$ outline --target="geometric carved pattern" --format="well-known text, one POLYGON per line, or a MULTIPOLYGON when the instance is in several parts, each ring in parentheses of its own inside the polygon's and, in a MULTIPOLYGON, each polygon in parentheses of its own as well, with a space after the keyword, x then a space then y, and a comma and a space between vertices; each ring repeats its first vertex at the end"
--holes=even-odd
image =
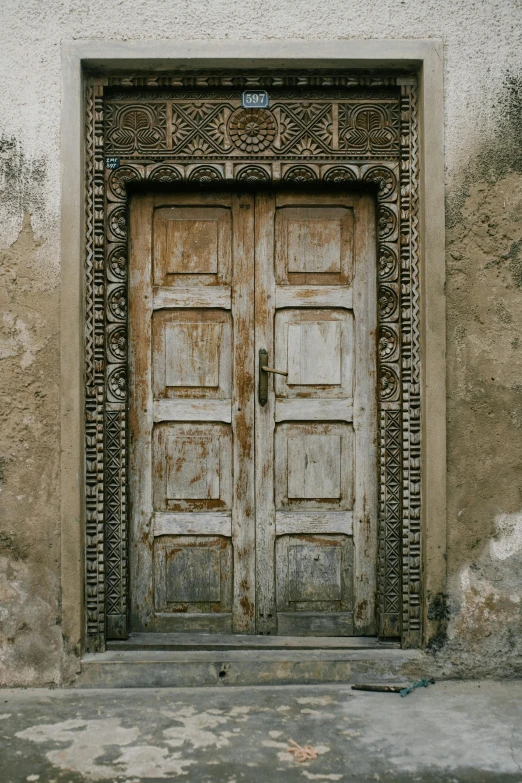
POLYGON ((374 152, 385 157, 391 154, 396 155, 399 151, 399 112, 397 106, 385 106, 347 103, 339 105, 339 148, 343 150, 347 149, 363 155, 374 152))
POLYGON ((211 187, 225 183, 288 183, 310 187, 317 183, 363 182, 374 186, 377 198, 380 427, 379 632, 385 635, 402 635, 405 645, 416 646, 420 638, 420 361, 418 247, 418 140, 417 93, 415 77, 356 73, 274 74, 190 73, 109 77, 109 86, 102 80, 90 79, 86 93, 86 340, 86 634, 88 650, 103 649, 105 636, 120 638, 126 634, 127 598, 126 466, 127 452, 127 201, 129 188, 141 183, 160 185, 193 183, 211 187), (241 110, 240 94, 248 80, 248 86, 270 89, 270 108, 241 110), (119 169, 104 171, 104 155, 119 156, 119 169))
POLYGON ((107 634, 119 637, 126 635, 126 566, 127 538, 126 525, 122 523, 126 520, 124 468, 122 461, 125 457, 125 412, 109 410, 105 415, 105 545, 107 634))
MULTIPOLYGON (((347 93, 336 93, 334 98, 316 91, 314 100, 292 99, 292 93, 281 91, 274 94, 269 109, 241 108, 238 91, 233 94, 195 92, 192 96, 186 92, 159 94, 132 91, 108 93, 106 103, 105 132, 107 154, 123 156, 128 160, 139 159, 145 153, 153 153, 156 159, 173 158, 200 160, 210 157, 257 157, 299 159, 356 158, 398 159, 400 154, 400 130, 399 91, 395 87, 377 101, 372 90, 353 92, 354 100, 346 101, 347 93)), ((385 190, 393 187, 393 178, 383 169, 368 180, 381 178, 385 190)))
POLYGON ((401 412, 397 410, 381 410, 381 452, 380 456, 381 470, 380 495, 380 538, 379 542, 381 570, 380 575, 380 597, 381 619, 385 636, 396 636, 400 633, 401 589, 402 509, 401 495, 402 475, 402 439, 401 412))
POLYGON ((402 447, 404 496, 402 533, 403 539, 402 600, 402 633, 405 646, 416 646, 421 633, 421 521, 420 514, 421 496, 420 461, 421 457, 420 434, 420 348, 418 234, 418 124, 417 91, 410 86, 404 85, 401 89, 401 211, 400 240, 401 254, 401 326, 402 360, 403 438, 402 447))

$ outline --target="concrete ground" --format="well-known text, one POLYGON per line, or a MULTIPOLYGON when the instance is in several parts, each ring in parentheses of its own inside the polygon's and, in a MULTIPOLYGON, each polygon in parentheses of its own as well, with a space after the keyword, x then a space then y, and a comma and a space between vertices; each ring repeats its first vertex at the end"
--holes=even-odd
POLYGON ((0 783, 78 783, 82 781, 121 781, 127 783, 186 780, 195 783, 206 781, 229 783, 276 781, 303 783, 310 781, 441 781, 449 783, 522 780, 522 681, 439 683, 406 696, 352 691, 349 686, 290 686, 253 688, 66 690, 0 690, 0 783), (314 747, 317 757, 300 763, 288 750, 290 741, 314 747))

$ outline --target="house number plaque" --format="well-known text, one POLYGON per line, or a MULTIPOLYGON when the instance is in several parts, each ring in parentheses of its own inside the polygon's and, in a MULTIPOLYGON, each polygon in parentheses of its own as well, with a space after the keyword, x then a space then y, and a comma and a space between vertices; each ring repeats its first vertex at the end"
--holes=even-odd
POLYGON ((269 105, 269 94, 265 91, 261 91, 250 90, 242 92, 242 108, 267 108, 269 105))

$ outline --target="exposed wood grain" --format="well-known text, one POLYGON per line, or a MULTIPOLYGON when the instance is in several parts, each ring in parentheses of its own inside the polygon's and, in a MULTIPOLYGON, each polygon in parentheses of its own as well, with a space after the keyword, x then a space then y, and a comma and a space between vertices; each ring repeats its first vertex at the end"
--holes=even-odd
POLYGON ((352 636, 354 627, 353 620, 353 614, 349 612, 330 613, 298 612, 278 612, 278 629, 280 634, 290 636, 297 636, 301 635, 308 636, 352 636))
POLYGON ((352 309, 353 304, 352 299, 352 288, 348 286, 311 286, 307 285, 299 286, 295 285, 287 286, 281 285, 277 287, 276 296, 276 308, 291 307, 331 307, 348 309, 352 309))
POLYGON ((353 314, 349 311, 329 308, 317 309, 293 307, 275 311, 275 363, 278 368, 288 370, 288 377, 278 376, 276 380, 276 391, 277 397, 308 399, 351 398, 353 393, 354 341, 354 323, 353 314))
POLYGON ((137 346, 133 377, 136 394, 131 403, 136 421, 136 452, 140 458, 131 465, 136 520, 132 535, 135 548, 133 591, 133 628, 168 631, 179 630, 231 632, 233 615, 238 631, 248 632, 254 625, 254 525, 252 440, 253 434, 253 197, 211 193, 186 194, 176 193, 137 198, 131 210, 133 233, 131 287, 133 343, 137 346))
MULTIPOLYGON (((264 634, 273 634, 277 632, 276 594, 274 553, 275 547, 274 462, 274 441, 275 413, 274 378, 268 378, 268 401, 263 407, 256 402, 256 428, 255 449, 256 471, 256 567, 257 631, 264 634)), ((273 366, 274 350, 274 319, 275 297, 274 240, 275 202, 272 194, 259 192, 256 196, 256 236, 255 300, 256 316, 255 350, 257 356, 260 349, 268 350, 268 364, 273 366)))
POLYGON ((225 195, 177 193, 174 199, 170 196, 155 199, 154 229, 153 284, 161 286, 216 286, 231 282, 232 258, 232 234, 230 198, 225 195))
POLYGON ((129 405, 130 444, 129 457, 130 525, 131 627, 136 630, 149 628, 154 619, 154 607, 149 575, 153 574, 153 537, 151 523, 153 508, 152 473, 152 452, 153 406, 151 368, 150 359, 152 352, 152 300, 150 286, 152 255, 152 231, 153 197, 148 194, 131 201, 130 213, 129 314, 129 364, 130 372, 129 405))
POLYGON ((132 523, 135 563, 134 628, 170 632, 269 634, 344 636, 357 633, 374 634, 377 524, 376 491, 375 245, 373 208, 369 195, 287 193, 250 195, 206 193, 158 195, 142 199, 131 214, 132 258, 138 271, 131 271, 131 335, 139 344, 134 356, 134 422, 140 441, 131 452, 133 485, 143 506, 132 523), (256 403, 258 349, 266 348, 270 364, 288 372, 288 377, 270 377, 267 405, 256 403))
POLYGON ((153 309, 174 308, 214 308, 231 309, 231 292, 230 287, 216 286, 195 286, 191 288, 184 288, 173 286, 154 286, 153 291, 153 309))
POLYGON ((291 421, 293 420, 297 421, 309 419, 318 421, 325 420, 338 420, 351 422, 353 418, 353 407, 351 399, 304 399, 295 398, 293 399, 276 399, 275 408, 275 416, 276 422, 291 421))
POLYGON ((355 198, 356 210, 356 252, 354 284, 354 311, 356 319, 354 417, 356 464, 355 480, 354 531, 354 574, 355 586, 354 631, 363 635, 376 633, 377 554, 378 539, 377 426, 377 369, 376 346, 377 320, 376 304, 377 300, 376 287, 377 282, 376 261, 376 220, 373 200, 369 194, 357 194, 355 198))
POLYGON ((232 369, 233 321, 231 313, 224 310, 204 308, 165 308, 153 313, 152 324, 153 364, 152 368, 153 394, 155 398, 226 399, 231 397, 232 369))
POLYGON ((331 512, 294 512, 276 511, 276 533, 278 536, 282 535, 305 534, 343 534, 349 536, 353 535, 353 514, 350 512, 335 511, 331 512))
POLYGON ((338 386, 341 382, 341 324, 337 321, 319 320, 315 322, 293 323, 288 324, 288 342, 287 346, 288 366, 288 374, 287 381, 288 385, 297 385, 314 386, 327 385, 338 386))
POLYGON ((254 278, 252 274, 255 260, 254 249, 254 196, 234 193, 232 200, 233 228, 233 265, 234 283, 232 289, 232 309, 234 322, 232 423, 233 437, 233 465, 234 487, 232 513, 232 534, 234 550, 234 574, 233 630, 237 633, 255 633, 256 585, 255 581, 256 561, 256 518, 254 456, 255 374, 257 364, 255 357, 254 278))
POLYGON ((189 632, 194 635, 198 633, 205 634, 211 633, 220 634, 232 634, 232 613, 228 612, 216 613, 203 612, 199 613, 181 612, 176 614, 158 612, 155 619, 155 626, 157 631, 166 633, 173 632, 189 632))
POLYGON ((308 416, 306 421, 283 423, 276 428, 275 439, 275 493, 276 507, 283 510, 320 512, 349 510, 353 508, 354 486, 354 432, 350 425, 337 422, 324 422, 314 421, 308 416))
POLYGON ((339 433, 310 434, 298 432, 287 439, 287 491, 289 499, 313 499, 334 498, 339 499, 341 495, 341 437, 339 433))
POLYGON ((175 420, 182 421, 217 421, 230 423, 232 418, 231 410, 232 400, 220 400, 198 399, 194 400, 186 399, 162 399, 154 401, 154 422, 158 422, 175 420))
POLYGON ((333 205, 331 196, 319 195, 310 195, 308 203, 301 202, 298 194, 291 194, 286 205, 280 193, 278 197, 278 208, 276 215, 277 246, 276 251, 276 279, 278 285, 343 285, 351 283, 353 251, 353 210, 346 197, 337 205, 333 205))
POLYGON ((232 517, 230 512, 198 513, 191 512, 187 513, 155 512, 153 516, 153 530, 154 536, 171 535, 220 535, 228 537, 232 536, 232 517))

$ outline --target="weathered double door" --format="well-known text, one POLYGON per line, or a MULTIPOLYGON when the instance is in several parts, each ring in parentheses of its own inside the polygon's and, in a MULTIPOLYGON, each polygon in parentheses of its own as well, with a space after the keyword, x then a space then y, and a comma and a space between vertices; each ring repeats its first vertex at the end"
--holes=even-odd
POLYGON ((139 195, 131 203, 130 326, 131 379, 130 442, 131 527, 130 532, 132 630, 297 635, 366 635, 375 633, 377 540, 375 220, 371 196, 347 192, 315 193, 281 191, 272 193, 187 193, 139 195), (263 365, 285 374, 263 370, 263 365))

